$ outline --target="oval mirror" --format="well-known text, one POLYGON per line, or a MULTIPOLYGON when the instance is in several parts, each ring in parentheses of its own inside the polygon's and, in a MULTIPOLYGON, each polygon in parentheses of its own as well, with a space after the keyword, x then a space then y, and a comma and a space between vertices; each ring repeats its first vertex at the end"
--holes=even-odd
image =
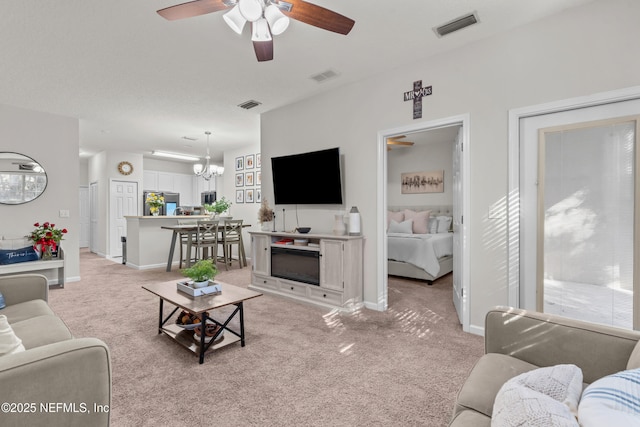
POLYGON ((15 205, 29 202, 37 198, 44 192, 47 185, 47 176, 43 167, 33 159, 27 156, 21 154, 10 152, 0 152, 0 204, 4 204, 15 205))

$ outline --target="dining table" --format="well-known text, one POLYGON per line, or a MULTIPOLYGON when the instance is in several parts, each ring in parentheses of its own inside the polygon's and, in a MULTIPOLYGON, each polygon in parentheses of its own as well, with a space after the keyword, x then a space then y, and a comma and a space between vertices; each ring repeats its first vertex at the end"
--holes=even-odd
MULTIPOLYGON (((187 241, 186 253, 191 255, 192 245, 195 241, 195 236, 198 230, 197 223, 191 224, 181 224, 160 226, 164 229, 173 231, 167 263, 166 271, 170 272, 172 267, 174 252, 178 237, 182 238, 183 234, 188 236, 187 241)), ((225 222, 221 221, 218 226, 218 232, 223 232, 226 226, 225 222)), ((187 269, 191 264, 190 256, 187 256, 185 261, 187 269)), ((242 228, 250 227, 250 224, 243 224, 242 228)), ((242 253, 242 258, 246 260, 246 255, 242 253)))

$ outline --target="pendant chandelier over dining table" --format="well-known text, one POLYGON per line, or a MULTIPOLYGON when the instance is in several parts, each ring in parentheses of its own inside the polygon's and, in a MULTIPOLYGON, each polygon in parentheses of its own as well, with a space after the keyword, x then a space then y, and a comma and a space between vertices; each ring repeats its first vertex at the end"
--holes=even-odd
POLYGON ((207 136, 207 147, 204 166, 199 163, 193 165, 193 170, 195 175, 199 176, 208 181, 215 176, 222 175, 224 171, 224 167, 211 164, 210 161, 209 138, 212 132, 206 131, 205 133, 207 136))

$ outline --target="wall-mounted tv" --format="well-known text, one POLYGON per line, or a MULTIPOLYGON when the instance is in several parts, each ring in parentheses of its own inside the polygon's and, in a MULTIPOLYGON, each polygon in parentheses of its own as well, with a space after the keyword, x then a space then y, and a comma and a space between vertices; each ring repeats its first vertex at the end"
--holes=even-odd
POLYGON ((274 193, 275 205, 290 204, 343 204, 339 147, 324 150, 271 158, 274 193))

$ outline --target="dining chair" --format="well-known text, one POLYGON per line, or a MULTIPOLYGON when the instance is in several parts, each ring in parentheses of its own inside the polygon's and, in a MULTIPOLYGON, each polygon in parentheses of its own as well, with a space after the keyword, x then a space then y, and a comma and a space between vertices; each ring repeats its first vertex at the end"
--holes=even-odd
POLYGON ((202 257, 199 259, 212 259, 215 263, 217 260, 218 247, 219 243, 218 234, 218 229, 219 221, 215 220, 198 220, 197 225, 196 242, 197 252, 202 257), (209 248, 211 251, 211 256, 209 256, 209 248))
MULTIPOLYGON (((191 249, 192 253, 189 255, 190 263, 197 261, 198 255, 196 246, 195 233, 190 231, 188 232, 179 232, 180 240, 180 255, 179 268, 181 269, 183 265, 183 261, 187 261, 183 254, 188 246, 189 240, 191 240, 191 249), (193 253, 194 249, 196 251, 195 256, 193 253)), ((178 219, 178 225, 197 225, 197 219, 178 219)))
POLYGON ((233 260, 232 253, 233 245, 237 245, 239 267, 241 268, 247 265, 242 236, 242 232, 243 220, 228 220, 224 222, 222 234, 222 241, 221 243, 223 247, 223 258, 226 270, 233 260))

